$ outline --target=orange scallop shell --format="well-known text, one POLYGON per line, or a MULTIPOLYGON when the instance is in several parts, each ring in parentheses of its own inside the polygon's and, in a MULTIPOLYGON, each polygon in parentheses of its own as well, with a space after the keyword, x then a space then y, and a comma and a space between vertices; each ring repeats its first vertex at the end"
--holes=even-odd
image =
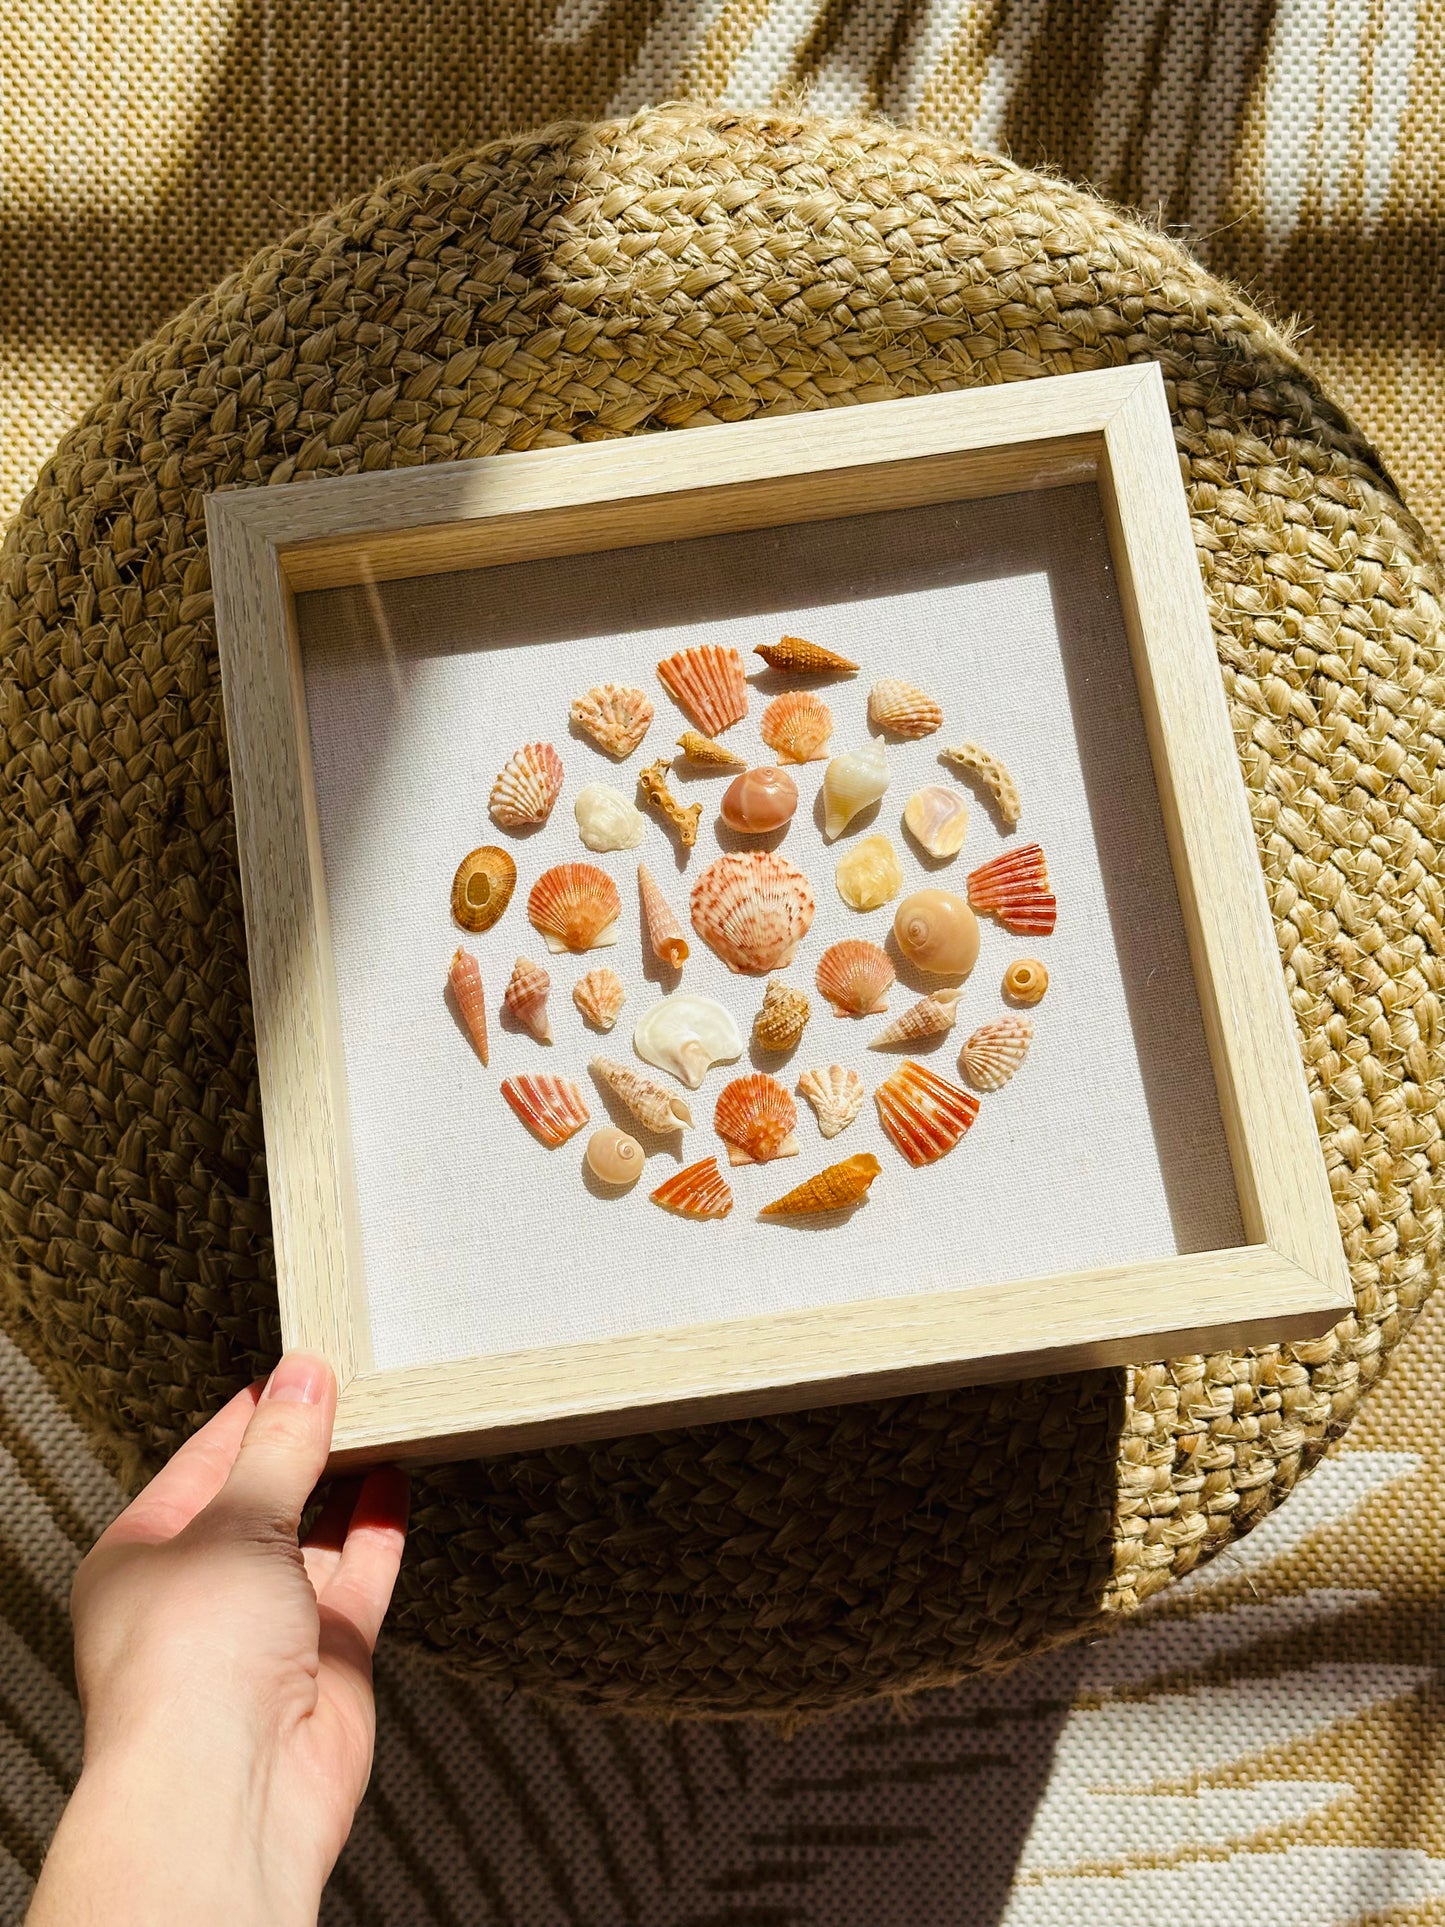
POLYGON ((730 1212, 733 1202, 732 1191, 721 1174, 715 1157, 708 1157, 675 1173, 650 1194, 653 1201, 680 1216, 697 1219, 723 1218, 730 1212))
POLYGON ((969 873, 967 883, 969 903, 974 910, 994 914, 1007 930, 1022 934, 1051 934, 1055 927, 1058 903, 1050 888, 1044 852, 1038 843, 1030 843, 998 856, 969 873))
POLYGON ((449 983, 459 1011, 483 1065, 488 1065, 489 1055, 484 990, 479 964, 474 956, 458 946, 453 956, 449 971, 449 983))
POLYGON ((690 897, 693 927, 734 972, 760 974, 788 965, 813 919, 816 904, 806 876, 775 850, 725 853, 699 874, 690 897))
POLYGON ((569 1079, 555 1075, 528 1073, 504 1080, 499 1088, 512 1109, 541 1141, 553 1147, 559 1146, 589 1121, 589 1113, 578 1086, 569 1079))
POLYGON ((819 959, 815 981, 820 992, 829 1002, 837 1015, 862 1015, 886 1011, 889 992, 896 979, 894 967, 886 953, 877 945, 862 939, 847 939, 831 945, 819 959))
POLYGON ((672 696, 693 718, 708 736, 715 737, 746 715, 748 703, 743 661, 737 650, 719 645, 701 645, 681 651, 657 663, 657 675, 672 696))
POLYGON ((900 1152, 915 1168, 937 1160, 953 1149, 974 1121, 980 1108, 978 1099, 922 1064, 909 1059, 879 1086, 875 1094, 883 1128, 900 1152))
POLYGON ((762 1217, 808 1215, 847 1208, 863 1199, 882 1168, 872 1153, 859 1153, 824 1169, 760 1211, 762 1217))
POLYGON ((719 1093, 714 1116, 714 1129, 728 1144, 730 1163, 737 1164, 766 1161, 799 1153, 794 1130, 797 1120, 796 1102, 781 1084, 764 1073, 754 1072, 732 1080, 719 1093))
POLYGON ((616 942, 616 923, 622 909, 619 894, 611 877, 597 866, 583 862, 566 862, 545 870, 532 887, 528 901, 527 918, 544 937, 550 950, 582 951, 616 942))
POLYGON ((645 736, 654 716, 654 707, 646 692, 636 687, 609 683, 593 687, 571 703, 571 717, 599 746, 620 760, 631 754, 645 736))
POLYGON ((519 828, 538 825, 546 821, 561 789, 563 778, 563 765, 556 749, 549 743, 534 743, 525 746, 513 755, 494 782, 489 801, 489 810, 494 820, 504 827, 519 828))
POLYGON ((763 713, 759 726, 761 738, 784 762, 805 763, 821 757, 833 732, 833 719, 828 705, 809 690, 789 690, 775 698, 763 713))

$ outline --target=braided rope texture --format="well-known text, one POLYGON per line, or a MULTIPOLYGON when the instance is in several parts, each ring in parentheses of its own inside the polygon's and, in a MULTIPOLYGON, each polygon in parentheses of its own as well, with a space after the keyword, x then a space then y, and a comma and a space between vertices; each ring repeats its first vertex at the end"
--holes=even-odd
POLYGON ((561 125, 414 170, 270 248, 132 355, 47 466, 6 542, 1 570, 0 1297, 12 1326, 132 1481, 276 1354, 278 1338, 262 1138, 203 523, 205 492, 729 420, 1153 359, 1163 370, 1262 860, 1356 1290, 1356 1313, 1314 1344, 708 1427, 444 1468, 419 1476, 396 1634, 480 1676, 556 1699, 662 1713, 797 1715, 1003 1665, 1125 1612, 1261 1519, 1342 1429, 1429 1290, 1441 1235, 1442 685, 1438 561, 1371 450, 1268 321, 1166 239, 1059 181, 883 124, 670 110, 597 126, 561 125))

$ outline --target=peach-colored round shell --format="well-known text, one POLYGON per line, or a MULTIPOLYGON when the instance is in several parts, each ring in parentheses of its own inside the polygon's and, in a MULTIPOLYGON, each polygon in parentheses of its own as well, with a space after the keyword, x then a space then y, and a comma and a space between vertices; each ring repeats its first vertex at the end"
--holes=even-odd
POLYGON ((797 808, 798 794, 796 783, 787 772, 775 766, 762 766, 745 772, 730 783, 720 802, 719 811, 723 821, 729 828, 741 834, 758 835, 771 833, 790 822, 797 808))
POLYGON ((952 893, 932 888, 912 893, 899 904, 893 923, 894 937, 902 954, 920 970, 937 975, 966 975, 973 968, 978 956, 979 933, 976 915, 964 899, 952 893))

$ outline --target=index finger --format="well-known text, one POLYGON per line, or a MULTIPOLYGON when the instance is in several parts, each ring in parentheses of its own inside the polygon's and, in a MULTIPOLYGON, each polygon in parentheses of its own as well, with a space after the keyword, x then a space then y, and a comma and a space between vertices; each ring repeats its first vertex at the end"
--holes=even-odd
POLYGON ((218 1494, 228 1477, 263 1388, 259 1382, 236 1394, 224 1407, 187 1439, 144 1489, 103 1532, 97 1545, 160 1543, 177 1535, 218 1494))

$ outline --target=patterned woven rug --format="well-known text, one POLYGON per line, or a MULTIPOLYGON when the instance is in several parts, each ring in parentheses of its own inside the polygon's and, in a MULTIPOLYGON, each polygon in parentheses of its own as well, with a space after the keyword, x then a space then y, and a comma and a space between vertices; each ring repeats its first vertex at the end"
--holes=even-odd
MULTIPOLYGON (((0 516, 17 506, 44 456, 126 348, 266 241, 393 168, 514 127, 689 95, 756 107, 806 86, 819 109, 880 111, 1053 165, 1157 216, 1281 318, 1297 316, 1305 352, 1379 445, 1423 520, 1445 533, 1442 409, 1445 0, 600 0, 463 0, 359 10, 344 0, 24 0, 0 13, 0 186, 7 232, 0 292, 0 516)), ((1340 1450, 1262 1529, 1105 1642, 1066 1651, 1000 1679, 827 1723, 788 1740, 747 1728, 647 1727, 565 1718, 383 1661, 377 1776, 328 1903, 338 1923, 708 1923, 1170 1923, 1208 1906, 1281 1923, 1445 1920, 1445 1789, 1440 1780, 1435 1674, 1445 1480, 1436 1414, 1445 1348, 1445 1303, 1435 1299, 1340 1450)), ((30 1368, 0 1340, 0 1920, 16 1917, 78 1757, 63 1608, 70 1568, 119 1496, 30 1368)))

